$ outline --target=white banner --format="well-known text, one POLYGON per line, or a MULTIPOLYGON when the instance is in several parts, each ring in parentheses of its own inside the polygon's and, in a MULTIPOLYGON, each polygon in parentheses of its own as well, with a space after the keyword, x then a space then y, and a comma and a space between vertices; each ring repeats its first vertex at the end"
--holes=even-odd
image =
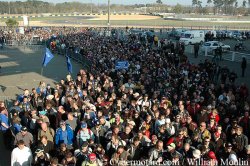
POLYGON ((23 16, 23 25, 25 26, 29 26, 29 21, 28 16, 23 16))
POLYGON ((24 27, 19 27, 19 32, 20 34, 24 34, 24 27))

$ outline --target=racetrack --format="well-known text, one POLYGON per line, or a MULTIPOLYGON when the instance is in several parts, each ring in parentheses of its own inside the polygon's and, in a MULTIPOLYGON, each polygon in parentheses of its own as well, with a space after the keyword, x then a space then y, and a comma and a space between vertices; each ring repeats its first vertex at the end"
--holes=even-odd
MULTIPOLYGON (((165 20, 159 16, 141 15, 111 15, 110 18, 111 22, 110 26, 113 27, 126 27, 126 26, 138 28, 169 28, 169 29, 173 27, 177 28, 196 29, 217 29, 226 30, 224 29, 231 30, 250 30, 250 21, 242 21, 238 20, 234 21, 208 21, 176 20, 165 20)), ((87 15, 85 16, 71 16, 37 17, 31 17, 29 24, 31 26, 57 26, 61 27, 63 26, 86 27, 108 27, 107 23, 108 15, 87 15)), ((0 26, 5 26, 6 19, 0 19, 0 26)), ((19 18, 19 26, 23 26, 23 21, 19 18)))

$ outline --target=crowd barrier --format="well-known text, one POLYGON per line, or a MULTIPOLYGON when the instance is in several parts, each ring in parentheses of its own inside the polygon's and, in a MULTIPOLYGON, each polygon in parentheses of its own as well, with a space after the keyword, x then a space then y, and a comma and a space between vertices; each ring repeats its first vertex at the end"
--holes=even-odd
MULTIPOLYGON (((229 52, 224 52, 222 55, 222 59, 225 60, 235 62, 242 62, 242 58, 245 57, 247 61, 247 63, 250 63, 250 54, 244 53, 233 51, 227 51, 229 52)), ((204 53, 206 57, 207 56, 214 57, 214 52, 209 52, 208 53, 207 48, 204 53)))
POLYGON ((91 68, 91 61, 85 56, 80 54, 78 49, 76 48, 72 48, 68 49, 66 48, 62 48, 61 45, 59 45, 54 49, 50 48, 50 50, 51 50, 53 54, 59 54, 57 55, 67 56, 72 59, 78 63, 82 64, 85 69, 90 70, 91 68))

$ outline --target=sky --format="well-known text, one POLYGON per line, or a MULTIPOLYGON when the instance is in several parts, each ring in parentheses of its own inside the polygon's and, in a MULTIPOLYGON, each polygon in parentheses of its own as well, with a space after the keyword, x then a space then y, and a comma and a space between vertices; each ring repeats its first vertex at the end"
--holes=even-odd
MULTIPOLYGON (((111 0, 111 3, 122 4, 141 4, 150 3, 154 3, 157 1, 155 0, 111 0)), ((108 0, 44 0, 42 1, 52 2, 56 3, 77 1, 78 2, 88 3, 92 1, 94 3, 99 4, 97 3, 103 4, 108 2, 108 0)), ((187 5, 191 5, 192 1, 193 0, 162 0, 162 1, 164 4, 175 5, 178 3, 187 5)), ((17 1, 15 0, 0 0, 1 1, 17 1)), ((26 0, 22 0, 20 1, 24 1, 26 0)))
MULTIPOLYGON (((112 5, 112 3, 119 4, 141 4, 154 3, 157 1, 155 0, 110 0, 112 5)), ((44 1, 56 3, 67 2, 72 2, 72 1, 76 2, 91 3, 91 2, 97 4, 107 4, 108 0, 42 0, 44 1)), ((182 5, 192 5, 192 0, 163 0, 161 1, 165 4, 172 5, 176 5, 178 3, 182 5)), ((243 0, 238 0, 239 4, 240 7, 241 5, 243 0)), ((18 1, 16 0, 0 0, 1 1, 18 1)), ((206 4, 207 0, 202 0, 204 5, 206 4)), ((17 0, 20 1, 27 1, 25 0, 17 0)))

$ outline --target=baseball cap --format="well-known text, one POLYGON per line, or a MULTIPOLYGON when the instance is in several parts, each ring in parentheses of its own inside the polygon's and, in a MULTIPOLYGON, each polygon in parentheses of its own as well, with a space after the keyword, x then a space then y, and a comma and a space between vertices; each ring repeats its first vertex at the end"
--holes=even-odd
POLYGON ((96 154, 95 153, 91 153, 90 155, 89 153, 89 160, 92 161, 96 160, 96 154))
POLYGON ((169 147, 176 148, 176 145, 173 143, 172 143, 167 146, 169 147))
POLYGON ((35 152, 36 153, 40 153, 44 151, 45 150, 41 147, 38 147, 35 152))
POLYGON ((28 131, 27 127, 23 126, 21 127, 21 131, 28 131))
POLYGON ((196 158, 200 158, 201 154, 201 151, 197 149, 193 150, 193 156, 196 158))
POLYGON ((66 122, 62 120, 60 121, 60 125, 62 125, 66 124, 66 122))
POLYGON ((82 146, 82 148, 87 147, 88 146, 88 142, 84 142, 82 146))
POLYGON ((226 143, 225 147, 232 147, 232 144, 230 143, 226 143))
POLYGON ((214 135, 217 139, 218 138, 220 137, 220 133, 219 132, 215 132, 214 135))
POLYGON ((84 122, 81 124, 81 128, 87 128, 87 124, 88 123, 84 122))
POLYGON ((43 111, 39 111, 39 114, 42 115, 46 115, 47 112, 44 110, 43 111))
POLYGON ((250 150, 250 145, 246 145, 248 146, 245 146, 246 150, 250 150))
POLYGON ((211 150, 208 154, 208 156, 210 159, 214 159, 217 160, 215 153, 212 151, 211 150))

